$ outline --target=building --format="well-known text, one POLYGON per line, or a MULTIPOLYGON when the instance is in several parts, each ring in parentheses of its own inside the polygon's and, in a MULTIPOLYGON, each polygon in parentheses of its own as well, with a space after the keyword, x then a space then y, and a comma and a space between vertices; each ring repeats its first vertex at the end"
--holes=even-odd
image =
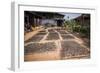
POLYGON ((32 31, 32 27, 37 27, 41 26, 48 27, 61 26, 62 26, 64 19, 63 20, 64 17, 65 16, 59 13, 47 12, 42 12, 28 11, 24 11, 24 28, 25 32, 30 31, 32 31))
POLYGON ((74 19, 74 20, 80 24, 80 25, 85 26, 90 26, 90 14, 82 14, 82 15, 74 19))

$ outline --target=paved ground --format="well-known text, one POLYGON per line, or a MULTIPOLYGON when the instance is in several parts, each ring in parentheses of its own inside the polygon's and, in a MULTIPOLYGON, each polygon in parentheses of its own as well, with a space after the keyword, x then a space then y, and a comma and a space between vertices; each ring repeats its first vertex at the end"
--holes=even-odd
POLYGON ((31 39, 26 40, 24 46, 25 44, 24 49, 25 47, 24 52, 25 57, 24 55, 25 62, 26 61, 30 61, 45 60, 52 60, 67 59, 77 59, 90 58, 90 50, 88 46, 87 48, 86 44, 85 46, 83 40, 79 38, 78 38, 72 34, 66 31, 66 30, 55 28, 47 28, 49 29, 45 29, 40 31, 35 35, 30 38, 31 39))

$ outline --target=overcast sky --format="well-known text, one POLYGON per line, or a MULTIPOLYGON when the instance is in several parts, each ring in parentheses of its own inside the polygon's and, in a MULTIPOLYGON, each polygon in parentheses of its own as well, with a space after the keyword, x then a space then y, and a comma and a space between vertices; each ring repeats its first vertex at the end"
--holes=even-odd
POLYGON ((66 20, 69 20, 80 16, 82 14, 78 13, 60 13, 66 16, 63 18, 66 20))

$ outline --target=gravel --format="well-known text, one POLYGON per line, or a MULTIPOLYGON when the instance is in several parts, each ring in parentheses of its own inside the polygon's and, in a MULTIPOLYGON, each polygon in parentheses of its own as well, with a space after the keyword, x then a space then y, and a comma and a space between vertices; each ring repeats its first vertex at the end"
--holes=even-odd
POLYGON ((42 31, 38 31, 41 32, 46 32, 46 30, 40 30, 42 31))
POLYGON ((53 33, 55 33, 55 30, 53 29, 49 29, 48 32, 53 33))
POLYGON ((36 43, 30 44, 26 46, 24 46, 24 54, 37 53, 45 52, 49 51, 53 51, 57 48, 56 47, 54 42, 49 42, 47 43, 36 43))
POLYGON ((81 46, 79 46, 81 45, 74 41, 62 41, 61 44, 62 48, 61 52, 61 56, 62 58, 72 56, 82 55, 86 55, 90 53, 87 49, 81 46))
POLYGON ((74 37, 70 35, 66 34, 68 35, 61 35, 61 36, 64 40, 67 39, 74 39, 74 37))
POLYGON ((47 34, 46 31, 43 30, 41 31, 28 40, 26 41, 25 42, 25 43, 30 42, 38 42, 47 34))
POLYGON ((54 32, 56 33, 49 33, 49 34, 46 39, 47 40, 58 40, 59 38, 59 37, 58 33, 54 32))
POLYGON ((61 34, 69 34, 64 30, 56 30, 61 34))
POLYGON ((37 35, 33 36, 33 37, 26 41, 25 42, 25 43, 32 42, 38 42, 45 36, 43 35, 37 35))
POLYGON ((46 32, 40 32, 35 35, 41 35, 39 36, 43 35, 46 35, 46 32))

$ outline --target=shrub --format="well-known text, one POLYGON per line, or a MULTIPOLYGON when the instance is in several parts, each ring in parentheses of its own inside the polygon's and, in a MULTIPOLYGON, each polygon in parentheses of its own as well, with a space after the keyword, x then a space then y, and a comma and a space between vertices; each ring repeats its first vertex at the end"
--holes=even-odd
POLYGON ((85 26, 81 27, 80 32, 80 33, 84 34, 85 37, 89 38, 90 34, 90 27, 85 26))
POLYGON ((68 20, 70 21, 66 21, 64 24, 64 27, 69 31, 73 32, 77 32, 85 36, 85 37, 89 37, 90 35, 90 26, 84 26, 82 25, 78 22, 74 20, 68 20))

